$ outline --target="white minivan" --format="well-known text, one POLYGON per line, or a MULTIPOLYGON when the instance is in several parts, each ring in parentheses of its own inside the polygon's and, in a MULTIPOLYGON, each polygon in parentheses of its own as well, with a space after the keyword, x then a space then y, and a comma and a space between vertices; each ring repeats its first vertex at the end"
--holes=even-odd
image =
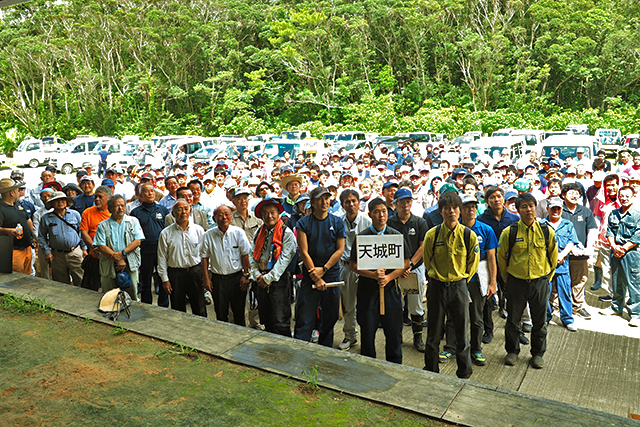
POLYGON ((576 158, 576 155, 578 148, 584 148, 584 156, 594 160, 599 149, 599 144, 595 136, 581 135, 554 135, 547 138, 539 147, 538 153, 539 157, 550 157, 552 150, 557 150, 559 154, 558 156, 562 161, 567 157, 576 158))
POLYGON ((93 168, 97 168, 98 164, 97 159, 93 150, 100 144, 121 143, 118 139, 107 137, 81 137, 70 141, 64 146, 54 155, 50 158, 50 163, 64 174, 71 174, 74 170, 82 168, 84 162, 89 162, 92 164, 93 168))

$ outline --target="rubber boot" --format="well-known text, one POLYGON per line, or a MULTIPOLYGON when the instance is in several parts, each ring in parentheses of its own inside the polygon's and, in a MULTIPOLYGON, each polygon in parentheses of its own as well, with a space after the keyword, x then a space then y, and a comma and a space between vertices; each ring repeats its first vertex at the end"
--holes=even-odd
POLYGON ((419 315, 411 315, 412 326, 414 341, 413 343, 415 348, 420 352, 423 353, 425 352, 425 345, 422 339, 423 323, 423 316, 419 315))
POLYGON ((602 282, 603 271, 602 269, 598 267, 594 267, 594 273, 595 279, 594 277, 594 282, 590 289, 593 291, 600 289, 602 282))

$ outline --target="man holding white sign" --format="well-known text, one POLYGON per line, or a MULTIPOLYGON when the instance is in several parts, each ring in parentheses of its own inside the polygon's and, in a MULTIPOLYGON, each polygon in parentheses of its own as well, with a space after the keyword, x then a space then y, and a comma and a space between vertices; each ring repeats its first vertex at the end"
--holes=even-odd
POLYGON ((422 339, 424 313, 422 301, 424 292, 425 276, 425 272, 424 265, 422 261, 423 251, 422 247, 425 236, 427 232, 427 224, 424 219, 416 216, 411 213, 413 194, 408 188, 403 187, 394 194, 394 203, 396 206, 396 214, 389 219, 389 226, 402 233, 408 246, 407 251, 409 255, 409 266, 401 277, 407 278, 411 274, 417 275, 418 290, 418 294, 407 294, 407 300, 408 310, 411 320, 414 339, 413 344, 416 349, 420 352, 425 352, 425 346, 422 339))
POLYGON ((429 278, 429 285, 427 291, 427 307, 428 329, 425 356, 425 370, 439 373, 439 343, 443 333, 445 313, 449 314, 454 322, 454 329, 457 343, 456 354, 458 369, 456 373, 459 378, 468 379, 473 372, 470 354, 469 336, 467 326, 469 318, 469 297, 467 282, 477 273, 480 256, 477 236, 468 228, 458 222, 462 205, 459 195, 455 192, 446 192, 439 197, 438 208, 443 218, 443 224, 428 231, 423 245, 423 259, 429 278))
POLYGON ((385 201, 377 197, 368 203, 369 214, 373 225, 359 233, 351 252, 350 269, 358 274, 357 317, 361 330, 361 355, 376 358, 375 337, 378 326, 381 322, 385 337, 386 361, 402 364, 401 336, 402 330, 402 295, 396 280, 409 266, 410 253, 404 250, 407 246, 402 235, 396 230, 387 226, 388 214, 385 201), (384 313, 380 312, 384 306, 384 313))

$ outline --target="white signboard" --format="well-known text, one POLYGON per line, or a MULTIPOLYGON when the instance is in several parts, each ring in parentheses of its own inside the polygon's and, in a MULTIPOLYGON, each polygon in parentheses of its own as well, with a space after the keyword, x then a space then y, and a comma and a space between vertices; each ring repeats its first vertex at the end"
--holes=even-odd
POLYGON ((402 234, 396 235, 357 235, 355 247, 357 259, 357 269, 362 270, 393 269, 404 268, 404 249, 403 245, 404 239, 402 234))

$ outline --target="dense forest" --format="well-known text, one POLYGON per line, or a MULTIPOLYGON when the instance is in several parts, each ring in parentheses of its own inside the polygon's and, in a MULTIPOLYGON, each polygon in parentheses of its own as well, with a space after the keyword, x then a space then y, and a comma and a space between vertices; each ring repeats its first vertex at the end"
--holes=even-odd
POLYGON ((7 149, 24 135, 72 137, 81 132, 102 135, 138 134, 145 136, 179 133, 214 135, 224 133, 253 134, 305 127, 317 135, 329 130, 356 129, 389 134, 404 130, 430 130, 454 136, 469 130, 491 131, 501 126, 560 129, 569 123, 587 123, 592 127, 620 127, 624 134, 640 130, 640 3, 636 0, 295 0, 203 0, 199 1, 135 0, 30 1, 0 10, 0 141, 7 149))

